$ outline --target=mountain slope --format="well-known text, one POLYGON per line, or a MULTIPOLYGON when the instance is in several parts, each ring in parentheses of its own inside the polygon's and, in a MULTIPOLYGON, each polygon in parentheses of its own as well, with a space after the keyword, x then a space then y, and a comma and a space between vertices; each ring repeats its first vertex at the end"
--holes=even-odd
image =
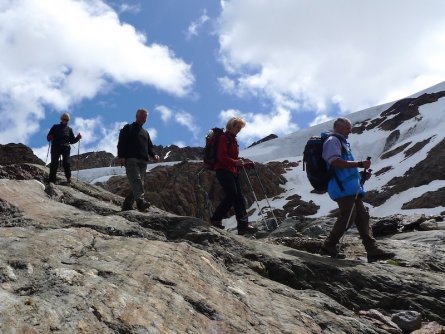
MULTIPOLYGON (((372 215, 381 216, 397 213, 418 213, 435 214, 445 211, 445 170, 442 162, 445 156, 445 82, 402 100, 357 112, 347 116, 353 123, 353 133, 348 137, 356 159, 372 158, 372 168, 375 174, 367 183, 366 187, 369 192, 367 198, 370 205, 372 215), (435 204, 431 205, 430 198, 435 204), (423 200, 416 199, 423 196, 423 200)), ((326 200, 327 195, 312 194, 301 166, 302 154, 307 139, 311 136, 332 128, 331 121, 283 137, 268 141, 242 151, 242 155, 255 161, 264 162, 274 160, 287 160, 299 162, 300 166, 295 168, 284 176, 291 181, 287 186, 288 190, 302 196, 305 201, 313 201, 322 207, 316 216, 325 215, 336 206, 326 200)))
MULTIPOLYGON (((396 214, 418 214, 435 215, 445 212, 445 165, 441 162, 445 160, 445 97, 445 82, 403 99, 347 115, 354 125, 350 140, 355 157, 361 160, 369 156, 372 160, 373 177, 364 185, 367 190, 366 201, 372 216, 381 217, 396 214)), ((245 181, 251 220, 260 220, 262 216, 259 208, 271 206, 287 216, 299 215, 321 217, 329 214, 338 207, 326 194, 313 193, 301 164, 304 146, 308 138, 332 127, 332 121, 312 127, 301 130, 282 138, 273 139, 248 148, 241 152, 241 156, 249 158, 259 163, 272 163, 257 165, 262 181, 266 188, 269 201, 265 200, 261 187, 255 175, 251 175, 253 188, 259 201, 257 206, 253 194, 245 181), (279 170, 283 171, 273 188, 273 183, 277 176, 270 177, 279 170)), ((211 200, 210 208, 215 206, 219 197, 215 195, 219 188, 213 182, 203 189, 200 184, 199 162, 196 166, 191 163, 187 165, 180 165, 171 171, 161 171, 157 168, 157 173, 182 175, 167 184, 172 189, 166 189, 165 184, 159 184, 158 176, 148 177, 146 187, 149 200, 170 211, 180 214, 187 213, 207 220, 211 211, 198 208, 209 203, 198 203, 201 197, 192 196, 194 192, 200 192, 204 190, 207 200, 211 200), (186 206, 174 211, 177 206, 170 200, 177 197, 187 199, 186 206), (160 193, 171 190, 175 196, 160 193), (149 195, 159 187, 163 191, 149 195)), ((106 182, 114 175, 124 175, 125 169, 118 167, 86 170, 81 170, 79 174, 80 179, 90 182, 106 182)), ((109 189, 120 188, 120 195, 127 191, 125 176, 114 187, 111 183, 109 189)), ((160 164, 149 164, 148 172, 159 166, 172 166, 179 162, 164 162, 160 164)), ((233 217, 225 221, 226 226, 233 227, 235 222, 233 217)), ((206 178, 211 179, 211 174, 206 178)))

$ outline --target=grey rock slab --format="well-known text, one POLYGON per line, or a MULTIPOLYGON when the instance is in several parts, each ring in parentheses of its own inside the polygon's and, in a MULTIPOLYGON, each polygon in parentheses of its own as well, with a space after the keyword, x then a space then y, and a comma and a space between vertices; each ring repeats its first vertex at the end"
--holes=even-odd
MULTIPOLYGON (((253 240, 212 228, 199 219, 168 214, 153 206, 147 214, 134 211, 118 212, 118 198, 76 182, 72 188, 56 184, 62 195, 53 200, 45 193, 43 185, 35 181, 16 181, 0 179, 1 213, 0 246, 0 333, 28 332, 97 333, 306 333, 387 333, 378 324, 359 315, 358 311, 374 308, 388 312, 394 309, 415 309, 428 319, 443 322, 444 291, 443 272, 387 263, 368 263, 357 260, 337 260, 258 240, 253 240), (3 224, 4 219, 27 217, 21 224, 3 224)), ((398 257, 403 254, 402 245, 416 256, 428 246, 401 240, 385 240, 395 248, 398 257)), ((352 235, 347 237, 358 244, 357 236, 352 235)))

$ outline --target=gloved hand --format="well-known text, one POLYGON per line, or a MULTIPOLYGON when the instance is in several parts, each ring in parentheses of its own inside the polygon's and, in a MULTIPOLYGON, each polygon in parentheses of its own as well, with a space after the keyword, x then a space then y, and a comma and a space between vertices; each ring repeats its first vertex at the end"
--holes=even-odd
POLYGON ((50 133, 47 137, 48 142, 49 141, 53 141, 54 140, 54 136, 51 134, 50 133))
POLYGON ((78 133, 78 135, 76 137, 77 140, 80 140, 82 137, 80 133, 78 133))
POLYGON ((251 168, 255 168, 255 165, 253 161, 244 161, 243 166, 248 169, 251 168))
POLYGON ((159 162, 160 161, 160 157, 157 155, 155 155, 155 158, 154 158, 156 162, 159 162))
POLYGON ((365 171, 367 172, 363 171, 360 172, 361 180, 368 180, 372 175, 371 170, 369 170, 365 171))

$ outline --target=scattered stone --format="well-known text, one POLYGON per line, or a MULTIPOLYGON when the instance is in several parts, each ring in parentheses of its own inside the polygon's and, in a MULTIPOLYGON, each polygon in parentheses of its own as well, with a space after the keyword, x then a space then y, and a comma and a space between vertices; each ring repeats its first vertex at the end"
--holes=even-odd
POLYGON ((435 322, 430 322, 422 325, 421 329, 416 330, 412 332, 410 333, 412 334, 445 334, 445 327, 434 321, 435 322))
POLYGON ((369 309, 371 310, 365 311, 363 310, 359 312, 360 316, 365 317, 372 319, 375 323, 379 325, 379 327, 392 334, 402 334, 403 332, 398 326, 397 324, 393 322, 389 316, 386 316, 377 310, 373 309, 369 309))
POLYGON ((420 313, 415 311, 400 311, 400 312, 391 315, 391 321, 395 322, 399 328, 406 332, 411 332, 415 330, 420 329, 422 324, 422 317, 420 313))
POLYGON ((419 228, 420 230, 425 231, 429 231, 436 230, 439 228, 437 223, 436 220, 433 219, 420 223, 419 228))

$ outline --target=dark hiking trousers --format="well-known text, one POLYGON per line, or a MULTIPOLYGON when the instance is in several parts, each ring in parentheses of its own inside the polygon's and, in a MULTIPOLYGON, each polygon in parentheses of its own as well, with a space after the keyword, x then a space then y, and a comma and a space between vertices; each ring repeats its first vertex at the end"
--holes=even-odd
POLYGON ((70 146, 60 145, 62 146, 53 146, 51 150, 51 158, 49 178, 49 182, 56 182, 56 177, 59 161, 60 156, 62 156, 62 160, 63 164, 64 172, 68 181, 71 177, 70 152, 70 146))
POLYGON ((216 177, 221 185, 223 189, 225 196, 216 209, 211 219, 213 221, 221 221, 225 217, 232 206, 234 207, 237 223, 237 228, 240 229, 246 228, 248 225, 248 221, 244 197, 242 193, 238 175, 236 175, 224 169, 220 169, 216 171, 216 177))
POLYGON ((375 242, 369 222, 369 214, 360 197, 355 199, 355 196, 349 196, 336 200, 340 210, 338 218, 325 242, 328 246, 335 246, 339 241, 345 232, 350 214, 355 200, 355 208, 352 213, 349 225, 355 224, 362 240, 362 242, 366 249, 369 249, 375 246, 375 242))

